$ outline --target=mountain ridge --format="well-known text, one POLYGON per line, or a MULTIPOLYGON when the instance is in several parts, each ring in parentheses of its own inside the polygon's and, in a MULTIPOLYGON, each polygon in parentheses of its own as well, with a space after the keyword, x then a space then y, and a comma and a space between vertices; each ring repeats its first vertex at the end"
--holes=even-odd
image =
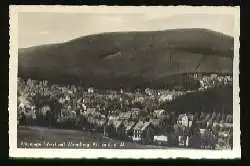
POLYGON ((129 32, 110 32, 85 36, 62 43, 56 44, 45 45, 19 49, 19 66, 18 71, 19 76, 40 79, 46 79, 55 82, 75 83, 80 82, 87 86, 96 86, 101 88, 122 86, 129 87, 140 86, 144 84, 154 87, 165 83, 157 83, 157 80, 165 79, 168 83, 167 77, 174 74, 203 72, 212 73, 232 73, 233 51, 233 38, 229 36, 216 32, 204 29, 179 29, 175 30, 155 31, 129 32))

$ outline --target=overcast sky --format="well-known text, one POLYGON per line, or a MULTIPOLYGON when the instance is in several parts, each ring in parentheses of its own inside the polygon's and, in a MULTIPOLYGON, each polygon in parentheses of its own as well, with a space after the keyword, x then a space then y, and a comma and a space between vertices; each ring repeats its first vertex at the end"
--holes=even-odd
POLYGON ((59 13, 37 12, 28 12, 26 13, 22 12, 18 14, 18 43, 20 48, 43 44, 63 42, 82 36, 91 34, 95 34, 103 32, 126 31, 149 31, 182 28, 205 28, 221 32, 233 36, 234 34, 234 19, 233 15, 213 14, 185 14, 179 15, 147 14, 141 13, 129 14, 125 13, 115 14, 104 14, 82 13, 59 13))

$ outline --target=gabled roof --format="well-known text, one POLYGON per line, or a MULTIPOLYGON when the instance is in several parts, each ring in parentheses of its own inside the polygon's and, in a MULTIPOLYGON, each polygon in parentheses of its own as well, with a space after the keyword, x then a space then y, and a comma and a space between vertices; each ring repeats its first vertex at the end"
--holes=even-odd
POLYGON ((120 120, 112 119, 111 118, 108 122, 109 127, 111 125, 116 128, 120 127, 122 125, 122 121, 120 120))
POLYGON ((98 119, 96 122, 98 126, 104 126, 106 123, 106 119, 98 119))
POLYGON ((142 129, 141 130, 143 131, 152 123, 150 122, 145 122, 143 125, 142 129))
POLYGON ((143 124, 143 122, 142 121, 138 121, 134 127, 135 130, 140 130, 142 128, 143 124))
POLYGON ((129 131, 127 130, 130 130, 135 124, 135 122, 131 121, 126 121, 124 122, 125 130, 129 131))
POLYGON ((140 121, 135 125, 134 129, 137 130, 139 130, 144 131, 151 123, 152 122, 148 122, 142 123, 144 122, 140 121))
POLYGON ((117 128, 121 126, 122 125, 122 121, 116 120, 114 120, 113 123, 114 127, 117 128))

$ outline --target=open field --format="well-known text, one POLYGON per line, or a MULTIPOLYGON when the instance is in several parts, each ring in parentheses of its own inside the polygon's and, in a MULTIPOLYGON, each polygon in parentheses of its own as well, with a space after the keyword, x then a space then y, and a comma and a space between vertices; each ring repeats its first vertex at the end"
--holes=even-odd
POLYGON ((17 132, 18 137, 17 142, 18 148, 94 148, 92 149, 101 148, 107 148, 112 149, 116 148, 121 149, 160 149, 169 148, 169 147, 149 145, 140 145, 135 143, 129 142, 125 142, 105 137, 101 133, 97 133, 84 131, 69 130, 57 129, 52 129, 41 127, 19 126, 17 132))

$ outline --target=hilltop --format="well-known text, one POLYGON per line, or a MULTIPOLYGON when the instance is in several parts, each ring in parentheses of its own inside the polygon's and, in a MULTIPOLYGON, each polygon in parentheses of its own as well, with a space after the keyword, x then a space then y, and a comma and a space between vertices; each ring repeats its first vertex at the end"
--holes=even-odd
POLYGON ((234 42, 232 37, 216 32, 204 29, 177 29, 175 30, 156 31, 144 32, 119 32, 105 33, 81 37, 64 43, 37 46, 35 47, 19 49, 19 69, 19 76, 24 78, 41 79, 46 79, 52 82, 59 83, 81 83, 87 86, 94 86, 98 88, 114 88, 125 87, 129 88, 140 87, 149 87, 156 88, 162 86, 167 82, 171 81, 168 76, 184 73, 232 73, 233 67, 233 50, 234 42))

